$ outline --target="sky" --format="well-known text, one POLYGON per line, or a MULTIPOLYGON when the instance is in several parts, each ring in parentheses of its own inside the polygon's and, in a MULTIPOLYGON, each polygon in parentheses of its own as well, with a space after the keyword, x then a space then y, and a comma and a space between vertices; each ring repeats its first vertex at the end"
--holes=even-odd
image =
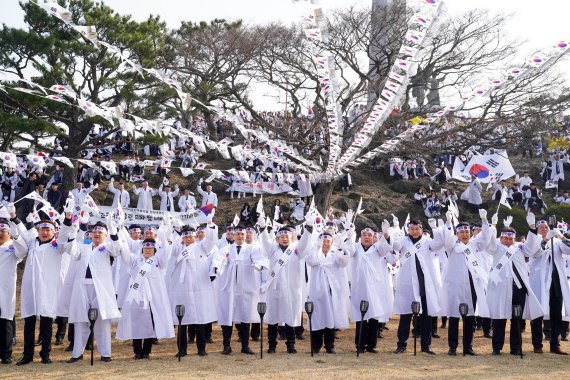
MULTIPOLYGON (((181 21, 209 21, 215 18, 242 19, 248 24, 280 21, 286 24, 299 21, 299 7, 290 0, 209 0, 205 2, 201 0, 108 0, 104 3, 122 14, 131 14, 135 20, 144 20, 149 14, 160 15, 170 28, 177 28, 181 21)), ((568 20, 570 13, 570 0, 543 0, 539 2, 527 0, 447 0, 448 18, 475 8, 488 9, 492 12, 500 12, 513 15, 510 19, 507 32, 510 36, 527 42, 520 54, 523 58, 537 50, 548 47, 562 39, 570 41, 570 24, 568 20)), ((3 10, 0 15, 0 22, 12 27, 24 27, 23 14, 17 0, 2 0, 3 10)), ((325 13, 336 7, 347 7, 351 5, 370 6, 373 0, 320 0, 321 5, 325 13)), ((260 99, 261 107, 268 109, 264 105, 275 101, 265 90, 257 95, 260 99)), ((567 59, 563 64, 567 66, 562 68, 570 76, 570 66, 567 59)), ((412 0, 407 2, 414 5, 417 0, 412 0)))

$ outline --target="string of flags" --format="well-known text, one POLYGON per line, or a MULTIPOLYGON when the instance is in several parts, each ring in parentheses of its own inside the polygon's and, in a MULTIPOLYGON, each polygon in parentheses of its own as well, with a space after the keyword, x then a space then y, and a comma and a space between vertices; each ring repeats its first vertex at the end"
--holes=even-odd
POLYGON ((408 29, 405 35, 404 41, 400 47, 398 56, 390 70, 384 87, 363 126, 355 135, 354 141, 339 160, 338 173, 353 161, 371 142, 373 137, 378 131, 381 125, 388 117, 405 92, 408 83, 415 70, 415 66, 420 59, 420 54, 424 53, 424 48, 428 43, 427 37, 442 13, 441 8, 443 1, 421 0, 417 10, 408 22, 408 29))
POLYGON ((415 123, 408 129, 360 157, 351 161, 348 165, 354 168, 360 165, 368 163, 371 160, 381 154, 385 154, 395 150, 400 142, 405 141, 410 141, 416 132, 426 130, 438 122, 448 113, 461 110, 466 103, 476 98, 480 98, 490 96, 500 90, 512 83, 517 82, 529 77, 538 72, 547 70, 551 67, 570 51, 569 47, 570 41, 560 41, 551 47, 550 52, 531 55, 527 62, 519 67, 509 69, 500 77, 491 80, 486 84, 478 87, 470 91, 459 100, 453 101, 444 106, 442 110, 429 114, 424 118, 415 123))
POLYGON ((302 17, 305 36, 314 43, 312 47, 313 62, 316 68, 317 74, 322 95, 325 101, 325 106, 329 138, 329 155, 327 167, 324 178, 326 178, 326 174, 333 172, 341 152, 343 130, 342 115, 341 108, 337 101, 339 88, 333 55, 329 52, 320 48, 319 44, 328 42, 328 32, 322 9, 318 4, 318 0, 294 0, 294 3, 305 5, 304 12, 302 17))

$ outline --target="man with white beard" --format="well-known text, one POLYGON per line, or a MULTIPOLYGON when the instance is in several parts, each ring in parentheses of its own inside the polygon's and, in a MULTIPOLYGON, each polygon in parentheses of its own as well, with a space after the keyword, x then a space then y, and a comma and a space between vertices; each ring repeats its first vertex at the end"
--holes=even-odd
MULTIPOLYGON (((500 234, 500 239, 491 239, 491 244, 487 249, 488 253, 493 256, 493 266, 489 274, 489 281, 487 291, 487 302, 492 323, 493 335, 492 339, 493 355, 500 355, 504 344, 507 319, 511 319, 510 336, 510 354, 515 355, 520 355, 522 351, 522 343, 520 339, 520 328, 518 320, 513 319, 513 305, 521 306, 523 319, 535 319, 540 317, 544 314, 540 304, 530 286, 524 255, 515 244, 516 231, 510 227, 502 227, 500 234)), ((529 224, 534 224, 534 220, 529 217, 529 224)))
POLYGON ((267 302, 267 311, 266 318, 268 326, 268 338, 269 344, 268 353, 275 353, 277 344, 278 324, 285 323, 285 329, 287 352, 291 354, 297 352, 295 348, 295 334, 294 327, 301 325, 301 317, 303 308, 302 287, 304 279, 304 272, 302 268, 302 261, 306 254, 306 247, 309 242, 310 233, 305 232, 299 242, 293 242, 293 230, 289 227, 283 227, 276 232, 276 237, 272 238, 265 227, 265 220, 261 217, 257 223, 263 230, 259 240, 262 251, 269 260, 269 267, 270 273, 267 280, 262 286, 262 292, 266 292, 267 302))
MULTIPOLYGON (((388 233, 390 226, 385 219, 382 225, 382 235, 376 243, 374 243, 375 232, 370 228, 364 228, 360 233, 360 241, 354 244, 352 239, 349 245, 344 244, 352 259, 352 277, 350 303, 350 309, 352 320, 356 321, 355 341, 356 349, 362 353, 366 351, 372 353, 377 353, 376 347, 378 338, 379 323, 387 322, 391 314, 393 297, 389 278, 390 274, 386 265, 387 261, 393 262, 391 238, 388 233), (362 300, 369 302, 369 307, 361 326, 361 320, 360 304, 362 300), (363 334, 360 348, 358 344, 359 332, 362 328, 363 334)), ((347 220, 352 220, 352 215, 349 210, 347 214, 347 220)))
MULTIPOLYGON (((401 241, 394 240, 394 248, 401 264, 396 280, 394 304, 394 313, 400 315, 398 330, 398 343, 395 353, 402 353, 406 351, 412 317, 411 308, 412 302, 420 302, 421 308, 419 320, 419 327, 421 331, 421 351, 430 354, 435 354, 431 348, 432 328, 432 317, 440 315, 441 311, 440 295, 441 290, 435 279, 437 275, 432 258, 433 252, 437 252, 444 244, 442 228, 433 228, 434 238, 424 235, 422 222, 415 220, 410 222, 408 229, 408 236, 401 241)), ((451 217, 451 212, 446 214, 449 224, 451 217)), ((431 226, 435 224, 430 221, 431 226)))
POLYGON ((235 322, 241 344, 241 353, 252 355, 253 351, 249 347, 250 324, 259 320, 256 308, 259 298, 259 289, 258 282, 254 280, 263 267, 268 267, 267 260, 257 247, 245 243, 245 227, 237 226, 234 230, 234 243, 219 250, 213 260, 214 270, 216 274, 218 295, 217 300, 217 308, 218 322, 221 326, 223 335, 223 350, 222 354, 227 355, 232 352, 231 346, 232 326, 235 322))
POLYGON ((530 264, 530 286, 540 302, 545 315, 532 321, 531 323, 532 339, 535 353, 542 353, 542 343, 543 333, 542 329, 543 319, 549 319, 551 331, 550 340, 550 352, 561 355, 568 355, 560 349, 560 338, 562 326, 562 316, 570 317, 570 288, 566 274, 566 259, 570 253, 569 241, 556 230, 551 230, 545 220, 540 220, 534 225, 532 212, 528 216, 530 230, 524 245, 525 253, 533 259, 530 264))
MULTIPOLYGON (((472 347, 475 317, 476 313, 487 318, 489 314, 485 296, 485 290, 487 279, 487 273, 479 252, 487 247, 490 237, 490 228, 486 218, 487 213, 485 209, 480 209, 479 214, 481 218, 482 230, 476 239, 471 239, 471 228, 469 224, 462 222, 455 227, 456 235, 444 228, 446 238, 445 249, 449 253, 446 273, 444 279, 442 297, 442 306, 443 314, 449 317, 448 335, 449 355, 455 357, 458 344, 459 322, 461 316, 459 310, 460 304, 465 303, 468 307, 468 313, 464 319, 463 334, 463 355, 477 356, 472 347)), ((496 213, 493 219, 497 218, 496 213)))
POLYGON ((323 345, 323 340, 326 353, 334 354, 335 329, 344 329, 349 328, 348 311, 350 293, 345 269, 350 257, 348 252, 334 246, 334 237, 328 231, 319 236, 319 243, 315 246, 310 246, 306 259, 307 266, 311 267, 309 283, 309 299, 314 305, 314 312, 312 316, 312 351, 317 354, 323 345))

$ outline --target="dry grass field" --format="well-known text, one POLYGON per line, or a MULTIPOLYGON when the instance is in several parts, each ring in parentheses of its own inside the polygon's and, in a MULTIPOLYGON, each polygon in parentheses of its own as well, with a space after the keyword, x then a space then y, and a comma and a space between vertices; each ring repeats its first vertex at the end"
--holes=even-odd
MULTIPOLYGON (((397 319, 391 322, 383 340, 379 340, 379 354, 364 353, 357 359, 353 342, 354 328, 342 332, 336 344, 337 355, 321 353, 311 358, 309 351, 308 331, 306 335, 307 339, 297 344, 298 354, 286 354, 284 341, 278 344, 277 354, 259 357, 259 343, 252 342, 251 346, 257 355, 250 356, 239 353, 240 343, 236 342, 237 336, 234 330, 233 353, 229 356, 221 356, 221 330, 215 325, 214 332, 214 344, 207 345, 208 357, 197 357, 195 345, 189 346, 189 355, 179 363, 175 357, 176 340, 161 340, 159 345, 154 345, 150 360, 134 360, 130 342, 113 341, 113 361, 109 363, 100 362, 96 350, 94 367, 90 366, 87 350, 84 361, 73 364, 64 363, 71 355, 64 351, 64 346, 53 346, 51 365, 42 365, 37 354, 34 363, 21 367, 10 365, 0 365, 0 379, 39 378, 62 379, 167 378, 199 378, 218 379, 222 378, 265 379, 285 378, 290 379, 344 379, 351 378, 430 379, 499 378, 518 379, 567 377, 570 373, 570 356, 563 357, 547 353, 541 355, 532 353, 529 328, 523 338, 526 355, 523 359, 509 354, 508 340, 501 356, 491 356, 491 341, 483 337, 481 331, 477 331, 474 340, 474 348, 480 355, 476 357, 448 357, 447 352, 447 331, 440 328, 441 339, 434 339, 433 347, 438 355, 432 356, 418 352, 417 356, 413 357, 413 339, 409 342, 408 351, 401 355, 395 355, 397 319)), ((16 360, 22 356, 22 324, 18 324, 18 342, 13 355, 16 360)), ((563 341, 562 350, 570 350, 570 344, 563 341)), ((547 350, 549 342, 544 342, 547 350)))

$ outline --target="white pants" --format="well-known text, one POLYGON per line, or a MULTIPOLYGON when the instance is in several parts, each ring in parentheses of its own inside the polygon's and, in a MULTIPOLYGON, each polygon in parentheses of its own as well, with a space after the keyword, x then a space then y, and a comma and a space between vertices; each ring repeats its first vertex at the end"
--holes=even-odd
MULTIPOLYGON (((100 314, 94 325, 94 337, 97 344, 98 351, 102 357, 111 357, 111 320, 101 320, 100 314)), ((73 351, 72 355, 75 359, 83 354, 90 334, 90 323, 86 322, 75 322, 74 327, 75 331, 73 351)), ((86 311, 90 308, 98 308, 97 298, 93 284, 84 284, 86 291, 87 300, 86 311)))

